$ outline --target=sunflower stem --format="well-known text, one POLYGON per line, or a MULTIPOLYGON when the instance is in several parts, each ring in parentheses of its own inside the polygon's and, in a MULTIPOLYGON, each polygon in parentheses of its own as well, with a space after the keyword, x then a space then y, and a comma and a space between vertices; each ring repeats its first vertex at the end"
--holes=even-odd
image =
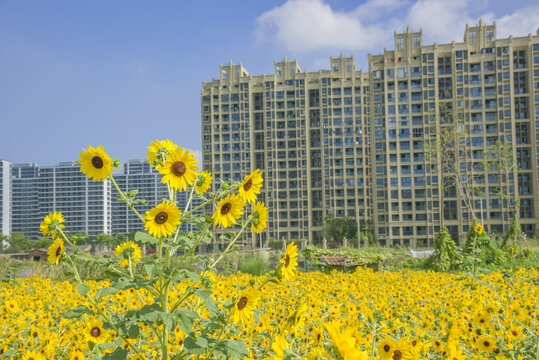
POLYGON ((211 198, 205 202, 189 211, 183 214, 182 218, 205 206, 211 203, 216 200, 221 198, 229 194, 238 188, 240 184, 237 184, 221 194, 216 194, 211 198))
POLYGON ((190 205, 192 200, 195 188, 195 184, 193 184, 191 188, 190 195, 188 199, 187 204, 185 208, 184 213, 188 211, 190 205))
MULTIPOLYGON (((122 338, 127 344, 141 359, 145 359, 136 347, 129 342, 125 335, 122 335, 119 330, 109 318, 106 314, 102 312, 97 303, 89 293, 87 293, 86 296, 95 308, 95 312, 101 316, 118 334, 118 336, 122 338)), ((69 264, 73 271, 76 279, 79 284, 83 284, 77 269, 75 265, 72 262, 71 258, 68 256, 70 260, 69 264)), ((95 347, 98 348, 98 346, 95 347)))
POLYGON ((208 354, 207 359, 211 359, 211 357, 217 346, 218 345, 222 335, 223 335, 224 331, 226 328, 229 322, 233 312, 233 310, 234 312, 233 307, 229 312, 226 322, 221 328, 216 340, 216 341, 211 350, 208 354))
MULTIPOLYGON (((170 274, 174 274, 180 267, 187 257, 196 250, 196 248, 199 244, 205 235, 211 225, 211 224, 212 223, 208 224, 195 243, 184 255, 173 269, 170 274)), ((168 279, 166 284, 170 283, 170 279, 168 279)))
POLYGON ((201 280, 208 273, 210 269, 215 267, 217 264, 219 262, 232 246, 242 233, 248 224, 249 220, 245 222, 245 223, 240 231, 221 255, 216 261, 205 269, 200 276, 199 280, 191 284, 185 291, 184 296, 176 301, 172 306, 170 312, 173 313, 188 297, 192 295, 191 291, 201 280))
POLYGON ((145 223, 145 221, 144 219, 136 209, 135 209, 133 204, 129 201, 125 195, 119 188, 112 175, 113 174, 109 175, 111 181, 120 195, 124 201, 135 214, 140 218, 143 223, 145 223))
POLYGON ((251 222, 251 218, 249 218, 243 225, 241 229, 231 242, 229 244, 225 250, 220 256, 217 260, 213 261, 215 262, 208 268, 213 268, 221 261, 225 254, 227 254, 230 249, 234 244, 250 222, 251 222))

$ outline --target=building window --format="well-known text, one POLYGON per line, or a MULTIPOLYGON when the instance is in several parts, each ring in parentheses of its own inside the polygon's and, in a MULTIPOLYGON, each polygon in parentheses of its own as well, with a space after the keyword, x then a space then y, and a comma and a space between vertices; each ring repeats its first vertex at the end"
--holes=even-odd
POLYGON ((494 39, 494 30, 492 29, 487 29, 486 32, 486 41, 493 41, 494 39))
POLYGON ((477 42, 476 41, 476 35, 477 35, 476 31, 470 31, 468 34, 468 42, 473 43, 477 42))
POLYGON ((397 49, 399 50, 403 50, 404 48, 404 38, 397 38, 397 49))
POLYGON ((413 39, 413 48, 419 48, 420 46, 420 37, 418 36, 414 36, 413 39))

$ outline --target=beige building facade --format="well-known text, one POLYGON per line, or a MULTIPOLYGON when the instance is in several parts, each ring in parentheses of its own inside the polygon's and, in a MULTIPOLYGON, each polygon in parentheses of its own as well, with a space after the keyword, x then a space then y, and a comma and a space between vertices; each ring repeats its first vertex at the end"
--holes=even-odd
POLYGON ((465 29, 463 43, 423 45, 422 32, 395 33, 394 50, 386 50, 381 55, 369 55, 369 71, 356 70, 353 57, 330 58, 329 69, 304 73, 297 62, 285 59, 274 64, 274 74, 253 76, 240 64, 220 65, 220 77, 202 85, 201 106, 204 168, 212 172, 215 178, 242 180, 245 175, 258 168, 264 172, 264 188, 261 198, 269 209, 268 227, 261 236, 245 235, 243 245, 257 247, 271 239, 301 239, 318 244, 322 243, 324 218, 329 215, 352 218, 365 230, 372 231, 380 245, 430 246, 441 225, 447 226, 456 241, 460 241, 468 229, 473 215, 481 220, 489 231, 506 232, 515 209, 514 199, 520 198, 519 218, 524 232, 532 236, 539 231, 538 159, 539 145, 539 34, 516 38, 496 39, 496 25, 480 24, 465 29), (448 120, 456 122, 466 135, 462 142, 463 160, 459 162, 459 177, 473 184, 474 191, 468 197, 473 214, 465 204, 461 187, 449 187, 436 158, 428 156, 427 145, 439 139, 442 126, 448 120), (483 152, 498 141, 504 141, 510 145, 515 166, 508 172, 481 168, 483 152))

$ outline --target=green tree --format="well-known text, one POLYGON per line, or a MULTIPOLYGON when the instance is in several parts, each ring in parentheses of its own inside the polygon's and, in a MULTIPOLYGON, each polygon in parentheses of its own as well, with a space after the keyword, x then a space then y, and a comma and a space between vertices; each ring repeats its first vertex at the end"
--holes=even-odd
POLYGON ((9 239, 8 240, 9 246, 7 250, 5 251, 8 253, 13 253, 26 252, 32 249, 33 245, 25 235, 21 233, 13 233, 9 239))
POLYGON ((324 219, 325 223, 324 232, 326 236, 330 239, 334 241, 342 241, 345 237, 349 240, 354 239, 357 235, 357 225, 356 220, 348 217, 342 218, 335 218, 331 213, 324 219))

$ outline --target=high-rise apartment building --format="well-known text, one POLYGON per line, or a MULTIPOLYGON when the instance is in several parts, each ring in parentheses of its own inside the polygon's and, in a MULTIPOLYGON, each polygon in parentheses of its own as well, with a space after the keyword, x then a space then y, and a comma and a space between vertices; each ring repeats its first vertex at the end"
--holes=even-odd
MULTIPOLYGON (((113 235, 144 231, 144 224, 123 201, 118 199, 118 193, 109 180, 95 183, 80 171, 80 165, 76 162, 67 162, 54 166, 40 166, 32 163, 24 164, 13 164, 2 160, 0 168, 1 179, 0 188, 0 222, 3 234, 23 233, 33 240, 41 236, 39 225, 47 214, 54 211, 61 211, 65 219, 66 230, 72 233, 80 232, 90 235, 106 234, 113 235)), ((135 208, 142 215, 168 197, 167 186, 161 182, 162 176, 143 159, 128 160, 124 165, 123 173, 114 174, 115 180, 122 191, 139 190, 135 198, 148 200, 149 204, 136 204, 135 208)), ((186 209, 189 194, 185 192, 177 192, 177 206, 183 211, 186 209)), ((202 199, 192 199, 188 209, 193 209, 202 203, 202 199)), ((187 223, 183 223, 182 231, 199 231, 187 223)), ((201 214, 202 208, 194 213, 201 214)))
MULTIPOLYGON (((11 163, 4 160, 0 160, 0 234, 8 236, 11 232, 11 163)), ((0 241, 0 246, 2 245, 0 241)))
MULTIPOLYGON (((330 58, 330 69, 303 73, 296 61, 276 62, 274 75, 250 76, 242 65, 229 64, 220 67, 220 77, 202 85, 201 107, 204 166, 216 178, 240 180, 257 167, 263 170, 265 181, 262 197, 269 209, 268 227, 261 239, 304 238, 317 242, 321 241, 324 219, 328 215, 352 218, 363 225, 368 224, 381 245, 400 244, 414 246, 429 246, 443 223, 458 242, 467 230, 473 215, 480 219, 490 231, 507 231, 514 208, 511 202, 520 197, 519 215, 523 231, 531 235, 539 232, 539 176, 538 172, 539 132, 539 34, 516 38, 496 39, 496 26, 481 23, 477 26, 466 28, 463 43, 423 45, 422 32, 394 33, 395 48, 380 55, 369 55, 369 72, 356 71, 353 57, 330 58), (460 179, 471 182, 475 189, 469 196, 472 212, 464 203, 464 195, 460 187, 445 183, 436 159, 428 156, 425 146, 440 138, 440 130, 447 122, 456 122, 465 135, 461 138, 462 158, 457 169, 460 179), (483 151, 498 141, 510 144, 515 165, 508 173, 481 167, 483 151), (500 197, 500 189, 508 196, 500 197)), ((258 237, 244 238, 244 245, 259 246, 258 237)))
POLYGON ((66 229, 72 233, 78 232, 93 235, 111 233, 111 186, 110 181, 94 182, 80 171, 80 165, 75 162, 65 162, 55 166, 40 166, 32 164, 13 165, 12 174, 12 224, 11 229, 12 233, 23 233, 33 239, 41 236, 39 226, 44 217, 49 213, 55 211, 61 211, 66 221, 66 229))

